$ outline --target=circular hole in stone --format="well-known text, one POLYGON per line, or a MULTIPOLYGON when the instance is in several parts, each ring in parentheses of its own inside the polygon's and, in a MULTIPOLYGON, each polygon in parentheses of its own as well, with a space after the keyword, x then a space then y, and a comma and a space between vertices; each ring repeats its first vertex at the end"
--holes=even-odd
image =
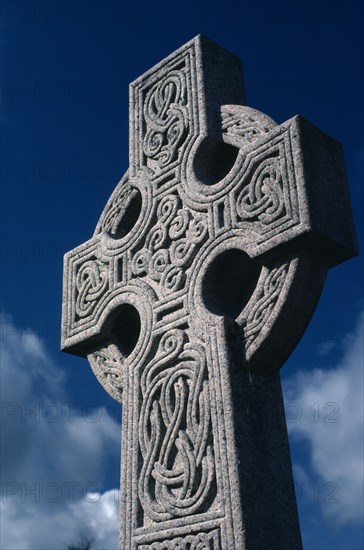
POLYGON ((112 313, 107 323, 107 332, 108 340, 119 348, 122 354, 126 357, 130 355, 136 346, 140 335, 141 323, 139 314, 136 308, 129 304, 125 303, 117 307, 112 313))
POLYGON ((202 295, 204 303, 208 310, 213 313, 235 319, 237 318, 249 300, 255 289, 261 270, 261 265, 251 260, 246 253, 238 249, 231 249, 221 253, 218 257, 214 259, 207 269, 203 280, 202 295))
POLYGON ((133 187, 130 193, 125 200, 125 202, 121 203, 120 208, 114 220, 111 228, 108 232, 111 237, 115 239, 120 239, 126 236, 132 229, 138 221, 142 207, 142 197, 139 189, 133 187))
POLYGON ((209 138, 206 138, 199 147, 194 158, 194 169, 195 175, 200 182, 205 185, 214 185, 223 179, 229 172, 232 168, 236 160, 238 153, 238 149, 224 142, 217 142, 209 138))

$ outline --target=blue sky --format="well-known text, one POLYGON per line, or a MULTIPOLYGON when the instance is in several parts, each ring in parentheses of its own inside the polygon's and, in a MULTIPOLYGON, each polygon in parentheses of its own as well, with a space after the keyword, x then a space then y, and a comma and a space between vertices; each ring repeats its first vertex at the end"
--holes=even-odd
MULTIPOLYGON (((103 206, 128 165, 128 83, 201 31, 242 60, 247 104, 282 122, 298 113, 342 143, 359 242, 363 234, 363 3, 358 1, 174 1, 10 1, 2 2, 2 139, 1 314, 3 426, 1 550, 58 550, 84 533, 95 538, 95 548, 116 549, 120 425, 121 411, 99 385, 85 360, 59 353, 63 253, 91 237, 103 206)), ((317 310, 301 342, 282 370, 287 419, 303 540, 305 550, 358 550, 363 547, 361 516, 363 502, 362 479, 362 421, 363 265, 360 256, 331 270, 317 310)))

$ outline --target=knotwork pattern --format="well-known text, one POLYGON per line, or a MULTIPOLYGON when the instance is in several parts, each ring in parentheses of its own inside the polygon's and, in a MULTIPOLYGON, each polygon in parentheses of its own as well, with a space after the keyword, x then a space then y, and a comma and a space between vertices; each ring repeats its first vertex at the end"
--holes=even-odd
POLYGON ((227 108, 222 111, 222 129, 224 134, 228 136, 234 136, 239 138, 242 146, 247 143, 251 143, 265 134, 271 129, 267 124, 264 124, 254 117, 249 114, 242 114, 240 111, 236 112, 227 108))
POLYGON ((108 287, 108 269, 106 265, 96 258, 85 262, 80 266, 76 276, 76 286, 77 294, 75 307, 76 315, 80 318, 84 318, 90 315, 96 306, 100 297, 105 293, 108 287))
POLYGON ((157 82, 147 93, 145 100, 143 111, 145 123, 147 130, 143 142, 143 151, 148 158, 157 162, 159 168, 165 168, 178 157, 178 151, 188 134, 189 117, 188 112, 186 83, 185 74, 181 71, 174 70, 167 74, 165 78, 157 82))
MULTIPOLYGON (((132 201, 137 195, 138 191, 134 188, 126 181, 125 181, 119 192, 115 197, 104 213, 100 222, 97 233, 104 231, 113 236, 116 235, 122 218, 125 214, 132 201)), ((120 237, 124 235, 119 235, 120 237)))
POLYGON ((259 296, 256 297, 256 301, 247 318, 244 331, 245 343, 245 349, 248 350, 254 341, 259 335, 262 329, 267 322, 278 300, 289 269, 289 264, 286 263, 277 268, 270 270, 271 271, 266 270, 266 277, 262 286, 259 296))
POLYGON ((189 535, 185 537, 179 537, 161 542, 156 542, 149 545, 142 545, 138 547, 138 550, 220 550, 220 539, 218 529, 208 533, 201 533, 194 535, 189 535))
POLYGON ((97 377, 102 384, 108 386, 110 392, 120 403, 122 400, 122 395, 124 383, 123 370, 123 358, 117 346, 112 344, 108 346, 100 349, 89 355, 88 358, 97 377))
POLYGON ((283 191, 283 184, 279 157, 271 157, 263 160, 254 171, 249 183, 241 192, 238 196, 236 207, 239 217, 243 220, 258 220, 266 225, 270 224, 277 219, 284 216, 286 212, 283 191))
POLYGON ((209 390, 204 347, 199 343, 188 343, 185 331, 177 328, 165 333, 161 339, 156 359, 152 360, 143 371, 140 382, 142 398, 139 426, 139 443, 143 459, 139 482, 139 498, 145 514, 156 522, 190 515, 202 511, 216 486, 215 471, 211 426, 209 390))

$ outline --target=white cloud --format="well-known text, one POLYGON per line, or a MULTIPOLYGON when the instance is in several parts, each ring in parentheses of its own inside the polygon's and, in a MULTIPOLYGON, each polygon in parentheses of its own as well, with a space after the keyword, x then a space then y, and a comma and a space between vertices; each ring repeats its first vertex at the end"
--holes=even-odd
POLYGON ((78 525, 84 524, 84 531, 92 533, 94 538, 96 533, 99 539, 106 541, 111 540, 115 542, 113 547, 109 546, 106 548, 116 548, 115 537, 115 528, 118 524, 118 512, 119 492, 115 490, 105 492, 101 495, 98 493, 88 493, 87 497, 80 504, 71 504, 70 507, 74 513, 74 517, 77 521, 78 525))
POLYGON ((66 388, 67 372, 53 362, 42 341, 29 331, 21 330, 14 325, 9 317, 1 316, 1 394, 2 401, 1 512, 0 550, 63 550, 68 543, 75 542, 83 535, 94 539, 93 548, 109 550, 117 548, 118 500, 116 490, 100 493, 108 459, 120 457, 120 425, 104 408, 80 407, 68 403, 66 388))
POLYGON ((328 342, 324 342, 319 346, 318 351, 319 355, 323 355, 322 356, 329 354, 335 347, 335 342, 331 341, 326 341, 328 342))
MULTIPOLYGON (((82 535, 94 540, 93 549, 98 550, 117 550, 118 500, 118 491, 110 490, 102 494, 94 493, 88 493, 85 498, 74 503, 68 502, 61 506, 57 506, 55 510, 45 510, 35 505, 15 498, 8 499, 6 503, 1 502, 2 533, 1 540, 1 550, 8 550, 19 549, 24 550, 64 550, 68 544, 78 542, 82 535)), ((48 509, 54 506, 48 504, 48 509)))
MULTIPOLYGON (((62 550, 71 542, 76 542, 83 535, 94 539, 94 549, 116 550, 117 546, 118 492, 113 490, 100 493, 106 457, 119 455, 120 425, 103 408, 99 410, 96 423, 89 420, 93 418, 92 410, 86 418, 77 408, 73 410, 67 406, 66 371, 54 363, 42 342, 17 328, 9 318, 2 317, 1 379, 2 383, 2 447, 6 454, 2 456, 1 550, 62 550), (59 414, 61 418, 52 421, 59 414), (35 413, 27 413, 31 408, 35 413)), ((336 525, 360 522, 363 514, 362 424, 363 420, 363 316, 355 332, 344 339, 342 357, 333 368, 302 372, 284 382, 285 405, 295 403, 303 413, 297 422, 288 422, 290 437, 307 441, 310 446, 310 467, 323 483, 336 483, 340 491, 333 496, 339 500, 333 503, 325 503, 320 499, 323 514, 335 521, 336 525)), ((309 486, 311 473, 307 464, 296 464, 296 478, 302 487, 309 486)), ((290 412, 296 414, 298 409, 293 407, 290 412)))
MULTIPOLYGON (((337 526, 361 523, 363 515, 363 353, 364 316, 362 315, 354 332, 343 339, 343 353, 334 368, 325 370, 318 368, 311 371, 304 371, 284 381, 284 390, 286 411, 294 411, 293 419, 297 414, 297 421, 291 423, 288 415, 288 428, 290 436, 308 442, 310 447, 310 466, 313 472, 321 481, 320 485, 325 494, 319 499, 323 515, 333 520, 337 526)), ((293 465, 304 485, 308 483, 309 473, 305 465, 293 465)))

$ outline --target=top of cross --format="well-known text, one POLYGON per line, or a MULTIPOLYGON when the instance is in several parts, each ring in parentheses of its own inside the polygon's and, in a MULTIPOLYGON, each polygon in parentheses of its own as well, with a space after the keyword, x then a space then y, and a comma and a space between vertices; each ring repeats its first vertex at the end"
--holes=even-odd
MULTIPOLYGON (((215 315, 231 316, 244 331, 246 359, 265 372, 281 366, 283 357, 291 350, 314 308, 326 268, 347 259, 356 253, 356 243, 344 173, 340 145, 299 116, 279 125, 266 115, 242 105, 243 89, 240 62, 233 56, 200 34, 133 82, 130 86, 130 167, 110 198, 102 214, 92 239, 65 255, 62 349, 88 356, 110 339, 110 320, 119 308, 136 308, 144 324, 134 358, 141 361, 148 331, 158 331, 183 319, 196 330, 215 315), (285 328, 314 277, 320 282, 294 335, 289 336, 285 328), (218 281, 229 276, 223 267, 229 266, 232 295, 218 281), (274 322, 284 318, 277 333, 274 322), (281 335, 285 330, 287 335, 284 345, 281 335), (319 263, 321 276, 314 271, 319 263), (270 362, 265 364, 268 349, 270 362)), ((127 329, 133 324, 130 317, 124 326, 131 349, 134 336, 127 329)))
POLYGON ((207 137, 221 141, 221 118, 220 109, 222 105, 243 104, 243 86, 240 60, 202 35, 198 36, 173 53, 130 84, 129 167, 131 176, 135 175, 145 168, 153 181, 180 164, 194 141, 207 137))

